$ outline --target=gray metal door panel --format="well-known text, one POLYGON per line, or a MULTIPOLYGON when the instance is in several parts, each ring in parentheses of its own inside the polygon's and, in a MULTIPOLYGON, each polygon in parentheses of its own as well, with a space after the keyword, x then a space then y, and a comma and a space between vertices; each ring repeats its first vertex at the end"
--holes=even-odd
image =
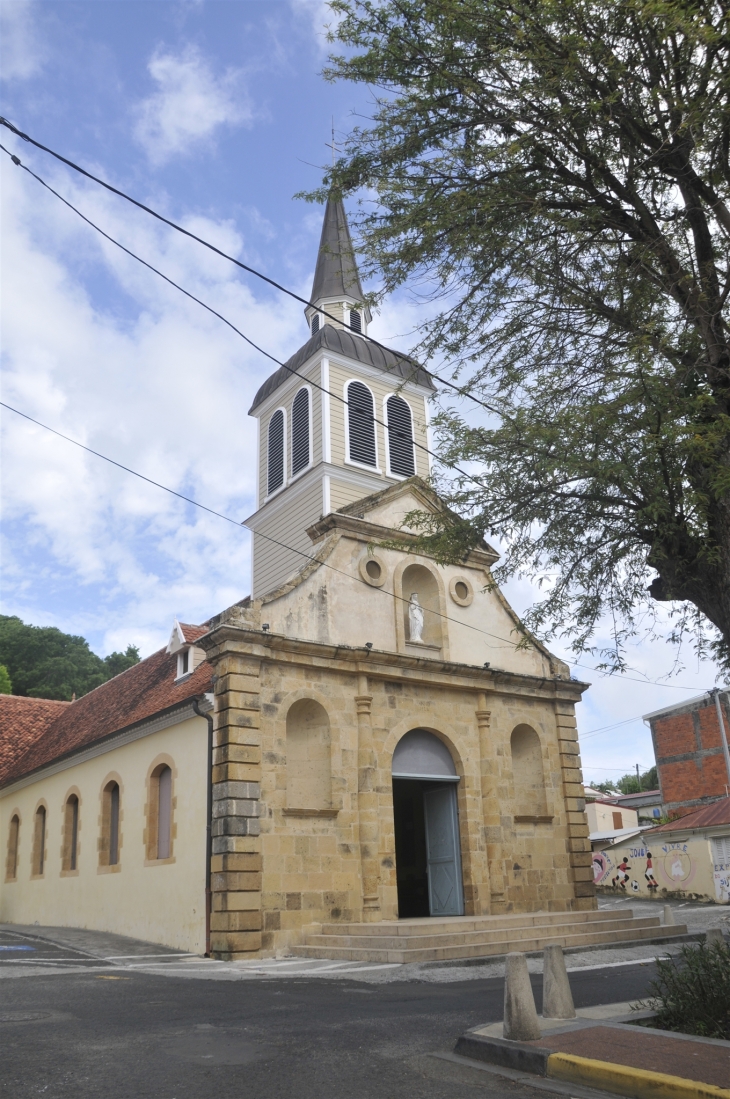
POLYGON ((424 805, 430 914, 434 916, 454 916, 463 914, 463 900, 456 791, 455 785, 445 783, 424 792, 424 805))

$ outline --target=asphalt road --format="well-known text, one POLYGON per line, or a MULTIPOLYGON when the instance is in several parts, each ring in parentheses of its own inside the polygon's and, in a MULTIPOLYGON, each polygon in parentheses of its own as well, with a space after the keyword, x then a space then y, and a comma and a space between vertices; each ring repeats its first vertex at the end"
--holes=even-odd
MULTIPOLYGON (((500 977, 440 984, 412 981, 372 985, 345 979, 330 981, 307 978, 228 982, 191 979, 126 970, 100 972, 93 962, 83 972, 76 969, 0 981, 0 1096, 15 1099, 92 1099, 317 1099, 468 1099, 479 1096, 537 1099, 550 1094, 536 1081, 534 1086, 435 1058, 433 1052, 451 1052, 457 1036, 467 1028, 501 1018, 503 987, 500 977)), ((647 964, 573 973, 570 979, 577 1007, 644 996, 654 967, 647 964)), ((541 976, 532 977, 540 1010, 541 976)))

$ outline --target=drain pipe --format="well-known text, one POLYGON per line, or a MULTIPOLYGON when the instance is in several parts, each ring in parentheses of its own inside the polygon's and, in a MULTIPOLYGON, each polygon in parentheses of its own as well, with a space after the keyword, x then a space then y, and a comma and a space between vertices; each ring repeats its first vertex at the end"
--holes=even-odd
POLYGON ((192 706, 195 713, 206 720, 208 724, 207 753, 207 791, 206 814, 206 859, 205 882, 205 957, 210 956, 211 944, 211 913, 212 901, 211 878, 212 844, 212 763, 213 741, 213 721, 212 708, 206 712, 201 711, 200 703, 204 701, 210 701, 210 696, 203 694, 193 700, 192 706))

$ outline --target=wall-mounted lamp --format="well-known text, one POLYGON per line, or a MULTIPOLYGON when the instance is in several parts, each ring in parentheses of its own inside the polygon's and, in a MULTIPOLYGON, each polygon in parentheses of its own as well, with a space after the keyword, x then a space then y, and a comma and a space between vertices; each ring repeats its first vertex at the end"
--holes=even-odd
POLYGON ((485 669, 489 669, 490 667, 490 662, 486 661, 483 666, 485 669))
POLYGON ((264 632, 268 632, 270 628, 270 627, 269 623, 263 623, 262 625, 262 629, 264 632))
POLYGON ((368 642, 364 645, 367 650, 371 650, 373 646, 373 644, 372 642, 368 642))

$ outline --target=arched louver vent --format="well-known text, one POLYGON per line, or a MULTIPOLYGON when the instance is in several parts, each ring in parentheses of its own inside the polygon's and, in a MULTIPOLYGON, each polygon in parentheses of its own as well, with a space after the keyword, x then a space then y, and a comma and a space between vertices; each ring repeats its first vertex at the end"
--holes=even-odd
POLYGON ((272 416, 269 422, 268 433, 268 470, 267 491, 269 495, 283 485, 284 481, 284 412, 280 408, 272 416))
POLYGON ((310 412, 309 389, 301 388, 297 393, 293 403, 291 417, 291 426, 292 438, 291 442, 292 464, 292 476, 296 474, 307 467, 310 462, 310 412))
POLYGON ((373 398, 369 388, 357 381, 349 383, 347 392, 349 440, 349 459, 373 467, 377 466, 373 398))
POLYGON ((359 312, 355 310, 350 310, 350 329, 358 333, 362 333, 362 327, 361 316, 359 312))
POLYGON ((315 314, 312 318, 311 325, 311 331, 312 335, 316 335, 319 330, 320 326, 320 319, 319 314, 315 314))
POLYGON ((415 472, 412 420, 410 407, 406 401, 397 396, 390 396, 387 400, 387 415, 389 458, 390 471, 395 474, 406 477, 414 476, 415 472))

